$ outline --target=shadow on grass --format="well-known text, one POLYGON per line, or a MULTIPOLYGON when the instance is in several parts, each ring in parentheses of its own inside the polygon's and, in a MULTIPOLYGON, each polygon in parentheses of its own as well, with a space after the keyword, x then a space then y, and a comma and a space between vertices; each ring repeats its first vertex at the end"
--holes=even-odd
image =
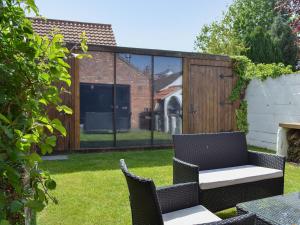
MULTIPOLYGON (((113 147, 113 141, 81 141, 80 143, 80 147, 83 148, 98 148, 113 147)), ((117 147, 124 147, 129 146, 127 147, 134 146, 150 146, 151 144, 151 140, 143 139, 141 140, 117 140, 117 147)), ((154 142, 155 145, 160 145, 158 144, 165 145, 172 145, 172 140, 165 140, 155 139, 154 142)))
MULTIPOLYGON (((74 172, 108 170, 119 170, 119 160, 123 158, 127 163, 129 168, 143 168, 147 167, 168 166, 172 166, 173 149, 164 149, 166 150, 129 151, 119 152, 99 153, 77 154, 73 154, 69 155, 69 160, 63 161, 46 161, 42 163, 42 167, 47 170, 48 170, 53 174, 72 173, 74 172)), ((270 151, 265 149, 257 148, 251 146, 248 148, 255 151, 266 152, 270 153, 270 151)))
POLYGON ((50 171, 52 175, 53 174, 57 174, 79 172, 85 171, 114 170, 119 170, 119 159, 125 159, 127 164, 129 168, 151 167, 164 166, 171 166, 172 164, 173 150, 169 149, 164 150, 140 151, 121 152, 99 153, 77 154, 73 154, 69 155, 69 159, 62 161, 44 161, 41 166, 45 169, 50 171))

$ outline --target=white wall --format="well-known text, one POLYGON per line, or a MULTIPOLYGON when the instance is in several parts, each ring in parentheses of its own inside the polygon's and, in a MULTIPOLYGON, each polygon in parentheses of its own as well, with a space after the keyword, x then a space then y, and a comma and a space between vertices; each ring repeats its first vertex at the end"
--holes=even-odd
POLYGON ((264 81, 254 80, 250 82, 246 91, 246 99, 248 103, 248 114, 249 132, 247 136, 248 144, 271 149, 276 150, 276 143, 278 124, 281 122, 300 122, 300 74, 292 74, 290 75, 285 75, 275 79, 270 78, 264 81))

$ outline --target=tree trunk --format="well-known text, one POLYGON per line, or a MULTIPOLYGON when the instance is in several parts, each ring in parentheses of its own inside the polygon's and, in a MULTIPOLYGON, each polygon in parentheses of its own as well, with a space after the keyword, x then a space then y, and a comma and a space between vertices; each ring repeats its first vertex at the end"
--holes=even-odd
MULTIPOLYGON (((25 189, 29 189, 30 187, 30 175, 29 170, 28 168, 24 168, 23 179, 24 190, 25 189)), ((25 225, 32 225, 32 222, 33 214, 31 209, 27 207, 24 208, 25 219, 24 217, 25 221, 25 225)))

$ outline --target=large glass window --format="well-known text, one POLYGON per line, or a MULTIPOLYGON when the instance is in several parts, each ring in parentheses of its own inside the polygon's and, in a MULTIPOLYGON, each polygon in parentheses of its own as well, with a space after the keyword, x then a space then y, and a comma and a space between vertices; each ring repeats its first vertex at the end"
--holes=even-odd
POLYGON ((82 148, 124 147, 137 146, 164 145, 172 144, 172 134, 182 133, 182 58, 132 54, 129 53, 92 52, 92 59, 84 59, 79 62, 80 88, 80 144, 82 148))
POLYGON ((113 102, 114 68, 114 53, 93 52, 92 54, 93 58, 89 59, 81 59, 79 69, 80 83, 80 127, 81 131, 80 136, 80 144, 81 148, 93 148, 112 147, 114 146, 113 125, 113 102))
POLYGON ((151 70, 152 66, 152 56, 128 54, 125 54, 117 54, 116 61, 116 84, 121 88, 117 88, 116 93, 116 127, 117 125, 116 145, 121 147, 128 146, 143 146, 151 144, 151 110, 152 104, 151 100, 152 92, 152 74, 151 70))
POLYGON ((172 135, 177 134, 182 132, 182 58, 166 57, 160 57, 155 56, 154 59, 154 126, 154 144, 158 145, 161 144, 172 144, 172 135))

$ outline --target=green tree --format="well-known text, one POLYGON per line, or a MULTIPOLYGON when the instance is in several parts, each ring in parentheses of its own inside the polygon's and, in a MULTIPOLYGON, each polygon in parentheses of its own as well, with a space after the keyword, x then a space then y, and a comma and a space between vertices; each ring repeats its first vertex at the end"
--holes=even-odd
POLYGON ((199 34, 196 38, 195 45, 195 49, 199 51, 212 54, 231 55, 240 55, 247 50, 244 44, 238 37, 238 36, 230 26, 224 21, 220 22, 213 22, 212 24, 203 26, 199 34))
POLYGON ((250 59, 255 63, 272 63, 276 61, 276 56, 278 55, 276 51, 276 49, 272 42, 271 35, 267 32, 261 27, 258 26, 246 37, 245 42, 248 47, 248 49, 246 52, 246 56, 250 59))
POLYGON ((224 14, 222 20, 213 22, 209 25, 204 25, 195 41, 195 48, 199 51, 214 54, 239 55, 244 55, 256 63, 268 63, 281 62, 287 65, 295 65, 297 53, 296 37, 292 30, 289 26, 288 21, 289 17, 277 16, 278 4, 276 4, 278 0, 235 0, 224 14))
POLYGON ((256 27, 260 27, 265 31, 269 30, 272 23, 276 14, 274 10, 275 4, 277 0, 235 0, 229 7, 227 13, 228 20, 232 23, 232 27, 234 31, 238 34, 240 39, 244 40, 250 36, 253 31, 256 27))
MULTIPOLYGON (((29 211, 37 212, 43 209, 49 200, 58 201, 48 192, 56 187, 56 183, 47 172, 42 170, 37 163, 42 160, 36 149, 40 150, 42 154, 51 153, 53 148, 56 144, 56 131, 66 136, 66 131, 61 122, 55 118, 50 119, 47 113, 49 107, 68 114, 72 113, 71 109, 62 104, 60 94, 64 93, 70 84, 69 66, 66 62, 70 56, 70 52, 64 45, 63 36, 54 32, 51 38, 39 36, 33 32, 30 20, 26 18, 24 10, 31 11, 38 15, 38 10, 33 0, 0 0, 0 190, 0 224, 22 224, 30 222, 29 211), (60 83, 64 83, 63 88, 58 88, 60 83)), ((87 50, 85 37, 83 35, 82 50, 87 50)))
POLYGON ((256 37, 253 32, 257 26, 267 30, 269 29, 273 21, 275 14, 273 9, 275 0, 235 0, 230 6, 220 22, 214 22, 209 25, 204 26, 197 37, 196 36, 195 46, 198 51, 214 54, 241 55, 246 53, 248 48, 247 42, 253 42, 249 40, 249 36, 256 37))
POLYGON ((296 35, 292 30, 288 23, 281 17, 283 16, 278 15, 274 20, 274 21, 271 27, 270 33, 273 45, 274 45, 275 49, 276 62, 282 62, 286 65, 290 65, 294 66, 296 64, 297 58, 298 47, 297 46, 297 39, 296 35))

